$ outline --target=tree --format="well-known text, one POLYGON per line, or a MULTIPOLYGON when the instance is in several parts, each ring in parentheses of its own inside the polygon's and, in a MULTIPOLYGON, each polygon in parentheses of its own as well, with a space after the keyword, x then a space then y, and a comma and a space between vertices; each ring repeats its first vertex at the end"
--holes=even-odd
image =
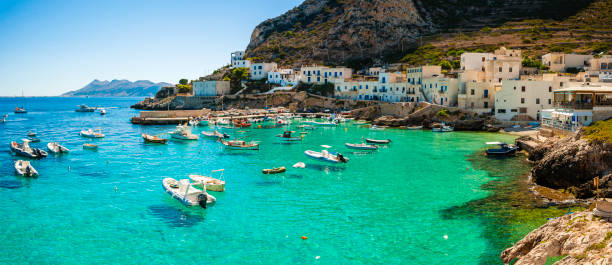
POLYGON ((443 69, 448 70, 452 69, 452 63, 447 60, 442 60, 439 64, 442 68, 443 69))
POLYGON ((179 82, 180 85, 187 85, 189 81, 187 80, 189 79, 180 79, 179 82))

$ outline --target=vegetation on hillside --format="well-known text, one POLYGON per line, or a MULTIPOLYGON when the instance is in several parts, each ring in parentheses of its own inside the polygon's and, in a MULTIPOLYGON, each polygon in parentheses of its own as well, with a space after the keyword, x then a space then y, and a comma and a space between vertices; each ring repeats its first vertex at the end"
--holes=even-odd
POLYGON ((591 142, 602 142, 612 143, 612 119, 604 121, 598 121, 589 126, 582 128, 582 137, 586 138, 591 142))
POLYGON ((536 19, 505 23, 498 27, 484 27, 479 31, 432 35, 424 38, 421 46, 406 54, 401 58, 399 62, 415 65, 431 64, 440 65, 448 70, 449 63, 455 69, 459 67, 460 55, 465 52, 492 52, 499 47, 503 46, 513 49, 522 49, 524 58, 522 66, 531 67, 536 67, 542 70, 546 69, 538 58, 542 55, 551 52, 558 52, 587 54, 612 53, 612 1, 605 0, 595 2, 571 17, 560 21, 536 19))
POLYGON ((235 93, 242 89, 242 82, 243 80, 247 80, 249 76, 248 69, 243 67, 238 67, 240 68, 235 68, 230 71, 227 71, 225 74, 222 78, 222 80, 226 81, 230 81, 230 87, 231 93, 235 93))

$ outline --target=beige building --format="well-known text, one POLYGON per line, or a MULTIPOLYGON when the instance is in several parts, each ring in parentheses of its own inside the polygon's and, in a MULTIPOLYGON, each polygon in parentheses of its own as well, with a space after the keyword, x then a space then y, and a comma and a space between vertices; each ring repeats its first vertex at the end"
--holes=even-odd
POLYGON ((406 93, 406 101, 410 102, 427 101, 423 94, 423 79, 441 76, 441 66, 433 65, 425 65, 425 66, 409 68, 406 69, 407 84, 406 93))
POLYGON ((424 78, 422 84, 422 91, 424 98, 426 98, 428 102, 445 106, 453 107, 457 106, 457 102, 459 85, 459 80, 456 78, 452 78, 440 76, 433 76, 435 77, 424 78))
POLYGON ((560 53, 554 52, 556 53, 549 53, 542 56, 542 62, 545 66, 549 67, 549 70, 557 72, 565 72, 569 68, 584 69, 585 66, 588 65, 588 61, 594 57, 592 55, 570 54, 560 53))
POLYGON ((540 119, 541 111, 552 107, 552 102, 553 82, 549 80, 507 80, 502 82, 501 89, 495 93, 495 116, 498 120, 507 121, 511 121, 520 120, 524 121, 531 120, 536 121, 540 119))
POLYGON ((496 91, 501 89, 501 85, 489 83, 490 82, 478 82, 474 81, 462 82, 461 83, 458 95, 458 107, 465 110, 479 114, 492 113, 495 107, 495 95, 496 91))

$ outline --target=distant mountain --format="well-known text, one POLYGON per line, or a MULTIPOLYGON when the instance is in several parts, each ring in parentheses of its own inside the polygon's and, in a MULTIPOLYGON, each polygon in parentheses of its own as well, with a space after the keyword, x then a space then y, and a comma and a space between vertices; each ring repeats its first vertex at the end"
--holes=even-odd
POLYGON ((159 82, 161 83, 156 83, 146 80, 140 80, 133 82, 126 80, 118 80, 106 81, 108 80, 101 81, 97 79, 80 89, 62 94, 62 96, 75 97, 86 96, 109 97, 152 97, 160 88, 173 85, 169 83, 159 82))

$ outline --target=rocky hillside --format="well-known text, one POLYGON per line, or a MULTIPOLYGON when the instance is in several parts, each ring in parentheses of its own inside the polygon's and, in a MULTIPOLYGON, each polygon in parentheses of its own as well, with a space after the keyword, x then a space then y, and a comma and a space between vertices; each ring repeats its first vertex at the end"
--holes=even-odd
POLYGON ((501 253, 501 258, 504 263, 508 264, 515 260, 514 265, 537 265, 554 264, 558 265, 569 264, 612 264, 612 222, 605 221, 589 212, 581 212, 556 218, 551 220, 546 224, 531 232, 512 247, 505 250, 501 253))
POLYGON ((550 188, 564 190, 571 193, 579 198, 588 198, 594 196, 594 192, 592 179, 600 176, 600 195, 604 197, 612 197, 612 149, 611 138, 602 138, 602 135, 612 135, 612 120, 607 120, 585 128, 580 134, 574 137, 567 137, 541 146, 530 153, 529 159, 536 162, 530 173, 536 184, 550 188))
POLYGON ((146 80, 141 80, 133 82, 126 80, 101 81, 97 79, 80 89, 62 94, 61 96, 76 97, 92 96, 93 97, 152 97, 160 88, 168 86, 174 86, 171 84, 162 82, 156 83, 146 80))
MULTIPOLYGON (((519 22, 528 19, 543 19, 547 21, 565 21, 596 2, 610 3, 606 0, 512 0, 506 1, 424 0, 307 0, 299 6, 278 17, 265 21, 256 27, 252 34, 246 56, 258 60, 275 61, 295 66, 305 63, 315 63, 355 65, 396 61, 413 51, 424 44, 447 38, 446 33, 479 31, 485 28, 502 26, 508 22, 519 22)), ((594 9, 596 15, 605 21, 609 21, 609 14, 600 9, 594 9)))

